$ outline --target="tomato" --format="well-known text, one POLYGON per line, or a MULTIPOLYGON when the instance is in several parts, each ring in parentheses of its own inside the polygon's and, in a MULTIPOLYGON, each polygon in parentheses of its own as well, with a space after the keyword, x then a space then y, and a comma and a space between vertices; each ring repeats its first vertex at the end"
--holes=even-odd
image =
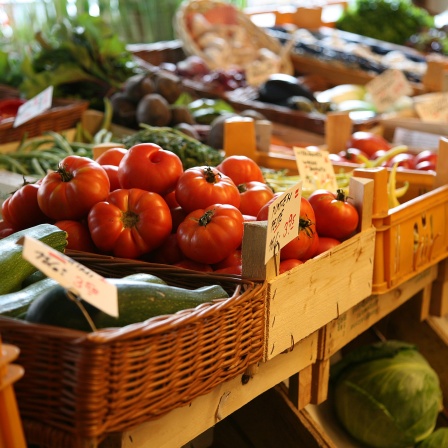
POLYGON ((171 214, 168 206, 164 200, 159 194, 140 189, 120 189, 111 192, 105 201, 98 202, 93 206, 88 215, 88 225, 93 240, 98 249, 105 252, 114 254, 114 256, 134 259, 153 250, 161 245, 171 232, 172 226, 171 214))
POLYGON ((368 158, 367 154, 359 149, 355 148, 347 148, 347 149, 339 152, 338 154, 344 162, 348 162, 352 163, 361 164, 365 163, 368 159, 368 158))
POLYGON ((437 163, 438 155, 436 151, 432 150, 424 150, 414 155, 414 160, 416 167, 416 169, 422 169, 416 166, 422 162, 429 162, 428 164, 422 165, 421 166, 431 167, 429 168, 424 168, 427 169, 431 169, 435 170, 437 163))
POLYGON ((42 211, 49 217, 55 220, 78 220, 86 217, 93 205, 100 201, 104 201, 107 197, 110 191, 110 182, 106 171, 96 162, 89 158, 72 155, 66 157, 61 161, 57 170, 49 173, 43 178, 37 194, 38 203, 42 211))
POLYGON ((118 176, 118 166, 114 165, 102 165, 103 168, 106 172, 108 176, 110 184, 110 191, 113 191, 117 189, 122 188, 121 187, 118 176))
POLYGON ((359 220, 359 216, 357 210, 354 205, 347 201, 345 196, 342 190, 338 190, 336 194, 330 191, 322 189, 318 189, 311 194, 308 199, 315 213, 316 223, 316 227, 319 237, 330 237, 343 240, 349 237, 356 232, 359 220))
POLYGON ((244 221, 246 222, 250 222, 257 221, 257 217, 256 216, 243 214, 244 221))
POLYGON ((181 174, 183 173, 183 167, 181 159, 174 153, 170 151, 166 151, 158 145, 150 143, 141 143, 130 148, 119 164, 118 175, 121 186, 126 189, 137 188, 157 193, 163 196, 173 191, 181 174))
POLYGON ((49 221, 49 217, 43 212, 39 206, 37 198, 38 192, 40 185, 36 183, 30 183, 26 182, 2 203, 1 213, 4 220, 16 231, 21 230, 41 224, 49 221))
POLYGON ((67 249, 76 250, 87 252, 96 252, 95 246, 91 237, 87 223, 79 221, 71 220, 61 220, 54 223, 59 228, 67 233, 67 249))
POLYGON ((172 219, 172 233, 176 232, 179 225, 185 218, 187 216, 187 212, 182 208, 178 206, 179 207, 170 208, 170 211, 172 219))
POLYGON ((268 201, 274 197, 274 193, 269 185, 263 182, 255 181, 242 183, 237 186, 240 193, 240 203, 239 210, 245 215, 257 216, 257 215, 260 210, 268 201))
POLYGON ((283 194, 284 193, 279 192, 275 193, 274 193, 273 197, 263 206, 261 208, 258 213, 256 217, 257 221, 263 221, 268 220, 269 208, 269 207, 277 198, 283 194))
POLYGON ((230 177, 236 185, 253 181, 265 182, 262 170, 254 160, 244 155, 233 155, 225 158, 216 168, 222 173, 230 177))
POLYGON ((329 237, 319 237, 316 251, 315 256, 325 252, 341 244, 341 241, 337 239, 329 237))
POLYGON ((415 169, 417 170, 424 171, 436 171, 436 164, 428 160, 427 160, 419 162, 415 165, 415 169))
POLYGON ((303 264, 303 261, 296 259, 286 259, 281 261, 280 260, 279 269, 279 274, 283 274, 285 272, 290 270, 299 265, 303 264))
POLYGON ((2 219, 0 219, 0 239, 2 239, 14 233, 15 231, 11 226, 11 225, 2 219))
POLYGON ((382 149, 387 150, 391 149, 391 146, 389 142, 381 136, 369 131, 357 131, 352 134, 347 144, 347 148, 356 148, 364 152, 369 157, 375 152, 382 149))
MULTIPOLYGON (((377 151, 376 151, 371 155, 369 157, 370 160, 374 160, 379 159, 379 158, 384 156, 385 155, 387 151, 382 149, 377 151)), ((384 167, 384 164, 383 165, 384 167)))
POLYGON ((304 261, 308 260, 312 258, 317 255, 318 246, 320 237, 319 236, 317 232, 318 231, 315 231, 313 237, 312 242, 310 246, 306 252, 301 256, 301 260, 304 261))
POLYGON ((283 247, 280 252, 280 260, 291 259, 301 259, 310 249, 313 243, 314 237, 316 233, 315 218, 314 210, 312 208, 307 198, 301 197, 301 203, 299 220, 298 225, 298 235, 283 247))
POLYGON ((233 266, 242 265, 242 253, 241 249, 238 248, 232 252, 225 258, 218 263, 217 263, 212 266, 214 270, 226 268, 233 266))
POLYGON ((409 153, 400 153, 388 160, 385 165, 387 167, 393 167, 397 162, 397 166, 406 169, 415 169, 415 164, 414 155, 413 155, 409 153))
POLYGON ((119 163, 126 154, 128 150, 124 148, 118 147, 113 147, 115 148, 110 148, 104 152, 97 158, 96 157, 96 162, 102 165, 113 165, 118 167, 119 163))
POLYGON ((160 246, 151 252, 150 258, 152 262, 172 265, 181 261, 185 259, 183 254, 179 247, 177 239, 177 235, 175 233, 171 233, 164 241, 160 246))
POLYGON ((219 172, 216 168, 207 166, 199 166, 187 169, 180 177, 175 190, 175 194, 177 202, 185 211, 190 212, 199 209, 203 209, 215 204, 228 204, 238 208, 240 204, 240 193, 237 187, 231 178, 219 172))
POLYGON ((163 195, 164 199, 170 208, 174 208, 179 207, 179 205, 176 199, 175 195, 175 191, 173 189, 173 191, 164 196, 163 195))
POLYGON ((241 265, 236 265, 230 266, 223 268, 219 269, 215 269, 214 272, 220 274, 243 275, 242 274, 242 265, 240 264, 241 265))
POLYGON ((199 209, 189 213, 185 219, 179 226, 177 232, 179 246, 186 257, 194 261, 207 264, 215 264, 223 260, 241 245, 242 241, 244 226, 244 218, 240 211, 232 205, 226 204, 215 204, 203 209, 199 209))

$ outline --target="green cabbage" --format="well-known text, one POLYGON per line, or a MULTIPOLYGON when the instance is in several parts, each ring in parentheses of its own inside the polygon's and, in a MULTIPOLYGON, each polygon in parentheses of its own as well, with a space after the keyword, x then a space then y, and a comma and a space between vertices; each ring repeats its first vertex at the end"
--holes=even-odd
POLYGON ((398 341, 387 341, 358 348, 350 353, 332 367, 331 376, 335 412, 342 425, 354 438, 370 447, 383 448, 408 448, 428 437, 434 430, 437 417, 442 408, 442 394, 438 376, 414 345, 398 341))
POLYGON ((448 448, 448 427, 443 427, 445 428, 440 428, 436 430, 428 437, 424 439, 421 443, 417 445, 420 448, 448 448))

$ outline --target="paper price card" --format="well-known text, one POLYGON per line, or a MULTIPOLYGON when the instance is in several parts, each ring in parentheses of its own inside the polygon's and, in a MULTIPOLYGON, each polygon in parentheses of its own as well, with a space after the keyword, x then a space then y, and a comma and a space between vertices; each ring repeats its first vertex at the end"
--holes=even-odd
POLYGON ((448 123, 448 93, 436 93, 428 95, 427 99, 420 101, 415 102, 415 109, 417 113, 421 120, 425 122, 442 123, 448 123))
POLYGON ((118 317, 118 299, 116 287, 101 276, 56 250, 36 239, 25 236, 23 242, 23 257, 46 275, 55 280, 62 286, 101 310, 114 317, 118 317))
POLYGON ((300 211, 302 187, 301 181, 286 191, 281 195, 269 206, 265 255, 265 263, 281 250, 280 249, 293 239, 298 236, 299 219, 300 211))
POLYGON ((333 167, 328 152, 323 150, 294 147, 293 148, 299 173, 302 181, 302 188, 306 190, 314 190, 320 188, 336 191, 338 187, 333 167))
POLYGON ((374 105, 378 112, 384 112, 391 108, 400 97, 410 95, 413 93, 412 87, 401 70, 395 69, 390 69, 375 77, 373 80, 366 84, 366 89, 370 94, 374 105))
POLYGON ((26 122, 37 116, 51 107, 52 103, 53 90, 53 86, 50 86, 40 93, 20 106, 17 113, 16 117, 14 121, 13 127, 17 127, 26 122))

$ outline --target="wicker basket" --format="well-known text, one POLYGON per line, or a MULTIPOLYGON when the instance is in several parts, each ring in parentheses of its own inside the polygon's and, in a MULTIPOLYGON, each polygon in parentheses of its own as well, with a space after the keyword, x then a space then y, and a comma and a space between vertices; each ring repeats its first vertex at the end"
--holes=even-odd
MULTIPOLYGON (((224 68, 221 63, 207 56, 193 35, 191 25, 191 17, 196 14, 206 14, 215 9, 224 7, 231 14, 219 14, 218 22, 214 24, 238 28, 245 32, 244 36, 255 51, 250 51, 250 57, 254 60, 259 49, 265 48, 277 55, 282 55, 281 62, 280 72, 288 74, 293 74, 293 68, 288 51, 284 51, 279 41, 268 35, 263 29, 259 27, 242 11, 232 5, 220 0, 191 0, 182 2, 176 13, 174 19, 174 28, 178 38, 182 41, 185 53, 191 55, 197 55, 202 57, 212 69, 224 68)), ((229 64, 235 55, 237 50, 233 49, 231 58, 225 61, 229 64)))
POLYGON ((173 409, 187 404, 194 398, 208 392, 218 384, 244 373, 247 367, 262 360, 264 334, 265 284, 246 280, 233 276, 203 273, 167 266, 70 251, 66 253, 77 261, 106 277, 122 277, 130 273, 145 272, 155 274, 174 286, 194 288, 209 284, 220 284, 230 295, 230 299, 220 299, 176 314, 152 318, 144 322, 114 329, 105 329, 90 333, 30 323, 0 316, 0 332, 5 343, 12 343, 20 348, 19 363, 25 368, 25 376, 17 384, 16 393, 28 443, 45 447, 66 448, 87 446, 86 441, 99 443, 110 433, 119 432, 164 414, 173 409))
MULTIPOLYGON (((38 116, 15 128, 13 126, 14 118, 5 119, 0 122, 0 144, 16 141, 20 141, 25 135, 29 138, 41 135, 47 131, 51 131, 60 132, 75 127, 80 120, 82 113, 89 107, 89 102, 85 101, 57 98, 54 97, 52 107, 38 116)), ((20 94, 18 90, 7 86, 0 86, 0 99, 15 98, 19 98, 20 94)))

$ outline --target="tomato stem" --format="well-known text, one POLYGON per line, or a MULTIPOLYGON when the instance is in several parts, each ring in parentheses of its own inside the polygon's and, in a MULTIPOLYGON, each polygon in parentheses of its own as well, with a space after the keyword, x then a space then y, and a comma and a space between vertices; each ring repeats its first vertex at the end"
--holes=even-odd
POLYGON ((337 192, 336 199, 340 201, 345 201, 346 199, 346 197, 343 189, 338 189, 337 192))
POLYGON ((134 212, 130 211, 127 211, 122 213, 121 221, 122 221, 124 227, 127 228, 131 228, 136 226, 139 221, 140 220, 139 215, 134 212))
POLYGON ((68 182, 72 180, 74 176, 73 176, 72 172, 68 171, 66 167, 62 164, 59 164, 57 171, 61 177, 61 180, 64 182, 68 182))
POLYGON ((299 232, 303 230, 306 235, 311 238, 314 233, 313 229, 311 227, 313 223, 311 220, 302 218, 299 218, 299 232))
POLYGON ((205 227, 210 223, 215 212, 215 210, 209 210, 205 212, 198 221, 198 224, 205 227))
POLYGON ((217 183, 221 175, 219 172, 215 171, 209 166, 204 169, 204 174, 205 180, 209 183, 213 183, 211 184, 217 183))

